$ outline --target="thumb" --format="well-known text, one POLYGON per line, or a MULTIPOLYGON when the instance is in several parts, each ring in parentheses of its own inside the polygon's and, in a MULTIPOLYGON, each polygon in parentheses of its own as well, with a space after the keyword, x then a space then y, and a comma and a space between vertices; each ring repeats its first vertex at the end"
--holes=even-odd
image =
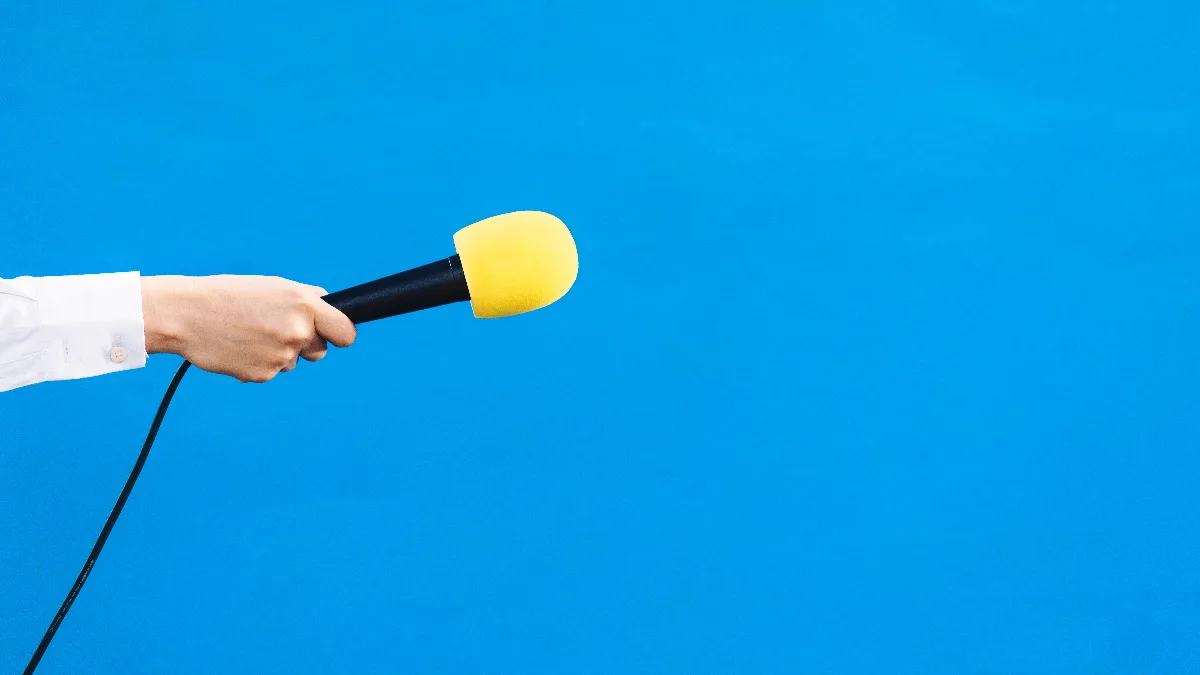
POLYGON ((356 327, 346 315, 320 298, 315 298, 315 327, 319 335, 338 347, 348 347, 354 343, 357 333, 356 327))

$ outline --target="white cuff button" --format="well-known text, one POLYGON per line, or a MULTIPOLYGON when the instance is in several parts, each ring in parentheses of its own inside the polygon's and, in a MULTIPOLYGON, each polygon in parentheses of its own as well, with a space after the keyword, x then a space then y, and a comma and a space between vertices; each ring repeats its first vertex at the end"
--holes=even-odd
POLYGON ((124 362, 127 357, 127 350, 121 347, 113 347, 109 354, 111 362, 119 364, 124 362))

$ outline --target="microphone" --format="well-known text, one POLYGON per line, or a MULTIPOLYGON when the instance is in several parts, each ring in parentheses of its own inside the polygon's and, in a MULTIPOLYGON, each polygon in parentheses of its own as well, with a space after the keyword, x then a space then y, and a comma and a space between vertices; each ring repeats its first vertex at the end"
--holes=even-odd
POLYGON ((536 310, 555 302, 567 293, 577 278, 578 258, 576 245, 567 227, 553 215, 536 211, 520 211, 490 217, 461 229, 453 237, 456 254, 442 260, 327 295, 324 300, 347 315, 353 323, 358 324, 468 300, 476 318, 499 318, 536 310))
MULTIPOLYGON (((528 312, 547 306, 565 295, 578 277, 578 258, 575 243, 568 229, 558 218, 544 212, 524 211, 494 216, 463 228, 454 235, 455 256, 327 295, 323 298, 357 324, 462 301, 470 301, 476 318, 497 318, 528 312)), ((142 470, 176 390, 191 364, 185 360, 170 384, 153 421, 139 457, 88 558, 25 669, 24 675, 33 673, 92 570, 142 470)))

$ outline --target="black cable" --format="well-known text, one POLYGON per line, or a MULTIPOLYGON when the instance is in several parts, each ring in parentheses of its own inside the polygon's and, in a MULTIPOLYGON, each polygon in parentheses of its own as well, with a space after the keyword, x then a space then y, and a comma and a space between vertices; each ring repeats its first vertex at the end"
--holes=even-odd
POLYGON ((24 671, 24 675, 31 675, 37 667, 47 648, 90 574, 134 486, 146 461, 168 407, 184 375, 191 364, 185 361, 178 370, 168 388, 153 421, 141 452, 121 493, 116 502, 89 556, 71 589, 51 623, 24 671))

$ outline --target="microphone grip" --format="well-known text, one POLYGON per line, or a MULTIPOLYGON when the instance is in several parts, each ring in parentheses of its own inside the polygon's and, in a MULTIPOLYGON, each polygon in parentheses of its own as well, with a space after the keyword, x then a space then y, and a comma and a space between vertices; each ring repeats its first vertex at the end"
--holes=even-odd
POLYGON ((329 294, 322 299, 347 315, 353 323, 357 324, 471 299, 459 256, 455 255, 443 260, 329 294))

